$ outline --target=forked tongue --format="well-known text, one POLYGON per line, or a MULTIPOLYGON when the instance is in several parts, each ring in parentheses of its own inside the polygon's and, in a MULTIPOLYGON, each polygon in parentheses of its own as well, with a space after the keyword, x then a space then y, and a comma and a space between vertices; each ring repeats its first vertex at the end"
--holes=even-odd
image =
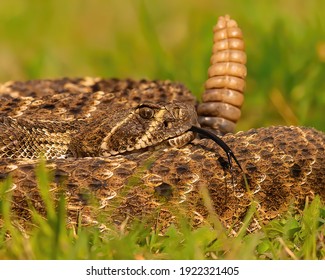
POLYGON ((189 130, 199 134, 200 134, 212 140, 216 143, 224 150, 227 155, 230 170, 232 170, 232 159, 231 161, 232 157, 236 163, 242 172, 243 172, 243 170, 239 162, 233 153, 230 147, 220 138, 216 135, 210 131, 196 126, 192 126, 189 130))

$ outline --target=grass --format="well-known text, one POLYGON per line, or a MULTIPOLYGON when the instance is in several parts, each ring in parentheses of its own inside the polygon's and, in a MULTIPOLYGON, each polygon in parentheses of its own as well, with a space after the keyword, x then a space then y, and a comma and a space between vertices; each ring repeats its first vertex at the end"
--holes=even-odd
MULTIPOLYGON (((94 1, 64 0, 13 0, 0 2, 0 81, 69 76, 86 76, 123 77, 178 80, 188 86, 197 97, 202 91, 211 53, 212 29, 219 15, 229 14, 238 21, 244 33, 248 58, 248 72, 245 104, 238 130, 279 124, 312 126, 324 131, 325 125, 323 109, 325 105, 325 19, 323 15, 325 4, 323 0, 305 1, 294 0, 284 1, 242 1, 238 0, 222 1, 206 0, 198 1, 192 0, 170 1, 127 0, 123 1, 103 0, 94 1)), ((65 220, 64 199, 57 210, 46 196, 46 178, 41 173, 40 187, 45 190, 43 199, 48 202, 47 222, 34 212, 34 227, 29 237, 11 225, 10 205, 3 198, 0 203, 4 222, 0 230, 0 259, 67 259, 71 258, 82 259, 149 259, 153 258, 183 259, 217 258, 230 259, 324 259, 324 208, 317 199, 300 215, 289 212, 280 220, 273 221, 261 232, 229 238, 226 230, 219 232, 204 228, 191 231, 185 226, 179 232, 174 228, 169 229, 167 238, 146 230, 137 224, 132 232, 101 233, 95 228, 83 228, 76 232, 64 227, 65 220)), ((2 198, 9 194, 1 193, 2 198)))

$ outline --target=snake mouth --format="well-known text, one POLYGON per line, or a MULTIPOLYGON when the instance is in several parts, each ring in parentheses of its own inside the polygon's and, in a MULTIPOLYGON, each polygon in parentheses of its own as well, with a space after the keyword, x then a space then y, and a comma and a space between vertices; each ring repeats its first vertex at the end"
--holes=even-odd
POLYGON ((169 145, 173 147, 177 147, 178 148, 183 146, 190 142, 195 138, 196 135, 197 134, 192 131, 189 130, 182 134, 178 136, 171 138, 170 137, 167 141, 169 145))
POLYGON ((158 149, 162 147, 163 146, 168 146, 175 147, 179 148, 187 144, 193 140, 196 136, 196 133, 190 130, 188 130, 176 136, 162 140, 156 143, 154 143, 150 137, 147 137, 143 138, 134 145, 130 145, 122 147, 119 148, 121 149, 115 150, 111 150, 108 152, 104 152, 103 155, 106 156, 113 156, 122 154, 125 155, 131 154, 135 152, 142 152, 147 151, 153 149, 158 149))

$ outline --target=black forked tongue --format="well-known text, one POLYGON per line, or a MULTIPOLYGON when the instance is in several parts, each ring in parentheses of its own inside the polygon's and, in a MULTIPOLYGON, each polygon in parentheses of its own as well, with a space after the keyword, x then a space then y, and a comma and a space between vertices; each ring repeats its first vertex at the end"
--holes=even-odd
POLYGON ((227 155, 230 170, 232 170, 232 157, 236 163, 237 164, 241 171, 243 171, 243 170, 239 162, 233 153, 230 147, 220 138, 216 135, 210 131, 199 127, 193 126, 189 129, 192 131, 202 135, 212 140, 216 143, 224 150, 227 155))

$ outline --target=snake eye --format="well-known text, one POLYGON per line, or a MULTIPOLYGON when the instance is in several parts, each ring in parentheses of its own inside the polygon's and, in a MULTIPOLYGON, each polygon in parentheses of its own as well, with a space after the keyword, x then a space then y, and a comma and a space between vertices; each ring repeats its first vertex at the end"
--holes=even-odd
POLYGON ((149 119, 153 117, 154 115, 154 110, 152 108, 146 107, 142 107, 140 108, 139 109, 139 114, 142 118, 147 119, 149 119))

